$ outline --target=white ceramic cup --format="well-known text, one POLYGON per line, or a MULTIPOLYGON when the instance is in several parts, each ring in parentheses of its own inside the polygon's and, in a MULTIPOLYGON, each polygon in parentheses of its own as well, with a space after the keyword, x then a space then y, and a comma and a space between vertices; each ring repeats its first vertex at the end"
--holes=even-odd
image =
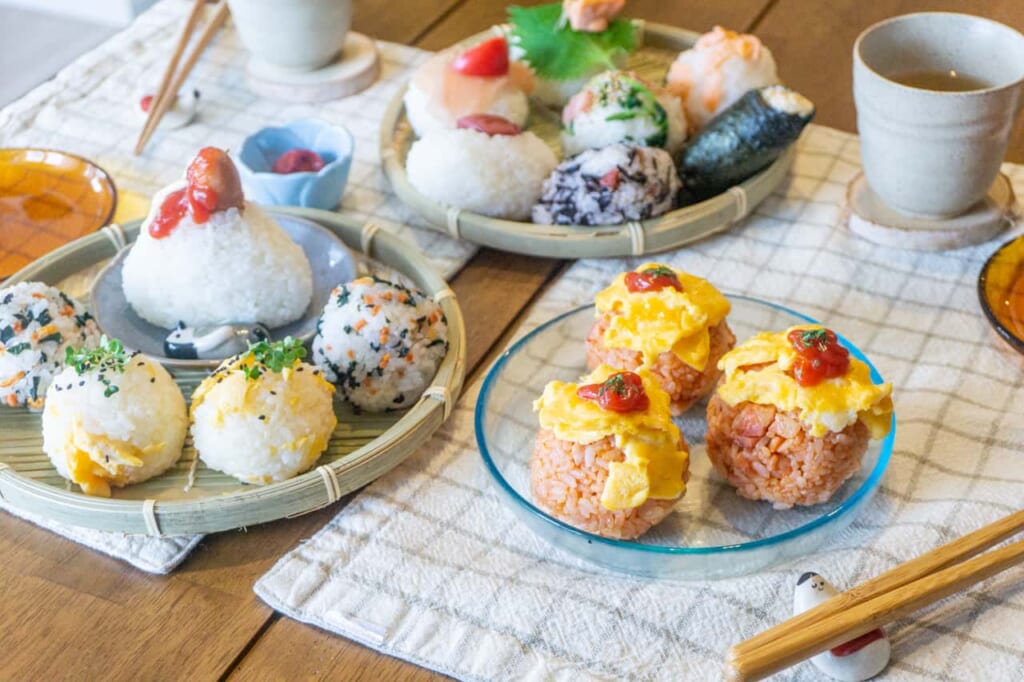
POLYGON ((254 58, 269 66, 292 71, 311 71, 329 64, 341 50, 351 24, 352 0, 227 0, 236 27, 243 43, 254 58))
POLYGON ((1010 132, 1019 107, 1024 76, 1024 36, 1012 28, 984 18, 957 13, 927 12, 896 17, 871 26, 859 36, 854 46, 854 92, 863 169, 870 188, 888 205, 901 213, 928 218, 946 218, 962 214, 984 198, 997 175, 1006 152, 1010 132), (990 88, 963 92, 936 91, 906 86, 891 80, 892 76, 925 71, 954 71, 983 80, 990 88))

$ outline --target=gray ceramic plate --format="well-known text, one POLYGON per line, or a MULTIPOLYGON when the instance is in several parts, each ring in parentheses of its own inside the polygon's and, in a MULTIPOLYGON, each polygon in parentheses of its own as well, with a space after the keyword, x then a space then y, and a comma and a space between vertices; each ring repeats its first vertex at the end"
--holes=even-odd
MULTIPOLYGON (((267 210, 279 224, 304 251, 312 266, 313 280, 313 295, 309 306, 301 318, 293 323, 270 330, 272 339, 281 339, 288 336, 307 342, 314 335, 317 320, 333 288, 356 277, 356 266, 354 257, 341 240, 330 231, 311 221, 267 210)), ((131 248, 130 244, 118 254, 97 277, 91 289, 91 309, 101 329, 107 336, 120 339, 126 346, 140 351, 169 367, 184 369, 206 369, 216 367, 221 360, 215 359, 184 360, 166 357, 162 343, 171 330, 160 328, 140 318, 125 299, 122 286, 122 263, 131 248)))

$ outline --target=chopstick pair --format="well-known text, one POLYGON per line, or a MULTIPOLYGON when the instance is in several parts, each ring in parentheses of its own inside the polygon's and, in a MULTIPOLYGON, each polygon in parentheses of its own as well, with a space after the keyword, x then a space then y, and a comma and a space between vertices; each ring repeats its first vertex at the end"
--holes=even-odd
POLYGON ((737 680, 758 680, 862 635, 977 583, 1024 561, 1024 539, 985 554, 981 553, 1024 529, 1024 509, 902 564, 835 597, 822 604, 763 632, 733 647, 727 656, 726 669, 729 678, 737 680))
POLYGON ((157 91, 151 103, 149 113, 139 138, 134 149, 134 154, 139 156, 151 137, 160 121, 173 104, 177 94, 200 57, 228 16, 229 12, 226 0, 221 0, 213 16, 198 39, 179 72, 178 64, 195 30, 206 0, 194 0, 194 3, 170 61, 166 68, 157 91))

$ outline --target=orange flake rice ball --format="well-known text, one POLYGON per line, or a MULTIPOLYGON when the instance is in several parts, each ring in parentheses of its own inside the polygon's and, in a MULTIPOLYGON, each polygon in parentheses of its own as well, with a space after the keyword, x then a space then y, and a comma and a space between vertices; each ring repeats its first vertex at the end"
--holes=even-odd
POLYGON ((892 424, 891 384, 873 384, 868 366, 848 353, 832 332, 816 325, 803 325, 778 333, 761 332, 724 356, 717 365, 725 374, 708 406, 706 448, 713 467, 745 498, 770 501, 776 509, 824 503, 858 470, 871 438, 885 438, 892 424))
POLYGON ((721 374, 717 367, 718 360, 735 345, 735 338, 725 319, 730 309, 729 301, 713 286, 705 280, 658 263, 651 263, 616 277, 612 284, 596 296, 596 319, 586 338, 587 364, 591 369, 603 363, 624 369, 649 368, 670 397, 672 414, 679 415, 710 393, 721 374))
POLYGON ((374 276, 366 276, 335 288, 318 322, 313 344, 312 361, 324 370, 325 376, 350 403, 366 411, 400 410, 412 406, 430 383, 447 351, 447 323, 439 304, 421 292, 374 276))
POLYGON ((671 417, 668 395, 660 388, 656 378, 646 370, 622 372, 603 365, 576 384, 551 381, 534 405, 540 424, 530 464, 531 488, 534 501, 551 515, 579 529, 609 538, 628 539, 639 537, 670 514, 677 500, 685 493, 689 461, 687 444, 671 417))

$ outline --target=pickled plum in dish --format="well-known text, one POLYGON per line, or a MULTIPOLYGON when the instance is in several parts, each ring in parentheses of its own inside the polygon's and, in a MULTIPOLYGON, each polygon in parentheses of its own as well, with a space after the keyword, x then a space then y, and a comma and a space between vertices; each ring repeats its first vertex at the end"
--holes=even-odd
POLYGON ((157 196, 134 244, 123 262, 122 275, 125 298, 140 317, 157 326, 170 329, 181 323, 190 327, 208 327, 231 323, 262 323, 272 328, 297 320, 306 311, 312 296, 312 269, 303 251, 260 206, 244 200, 237 170, 224 151, 208 146, 188 166, 185 179, 162 190, 157 196))

